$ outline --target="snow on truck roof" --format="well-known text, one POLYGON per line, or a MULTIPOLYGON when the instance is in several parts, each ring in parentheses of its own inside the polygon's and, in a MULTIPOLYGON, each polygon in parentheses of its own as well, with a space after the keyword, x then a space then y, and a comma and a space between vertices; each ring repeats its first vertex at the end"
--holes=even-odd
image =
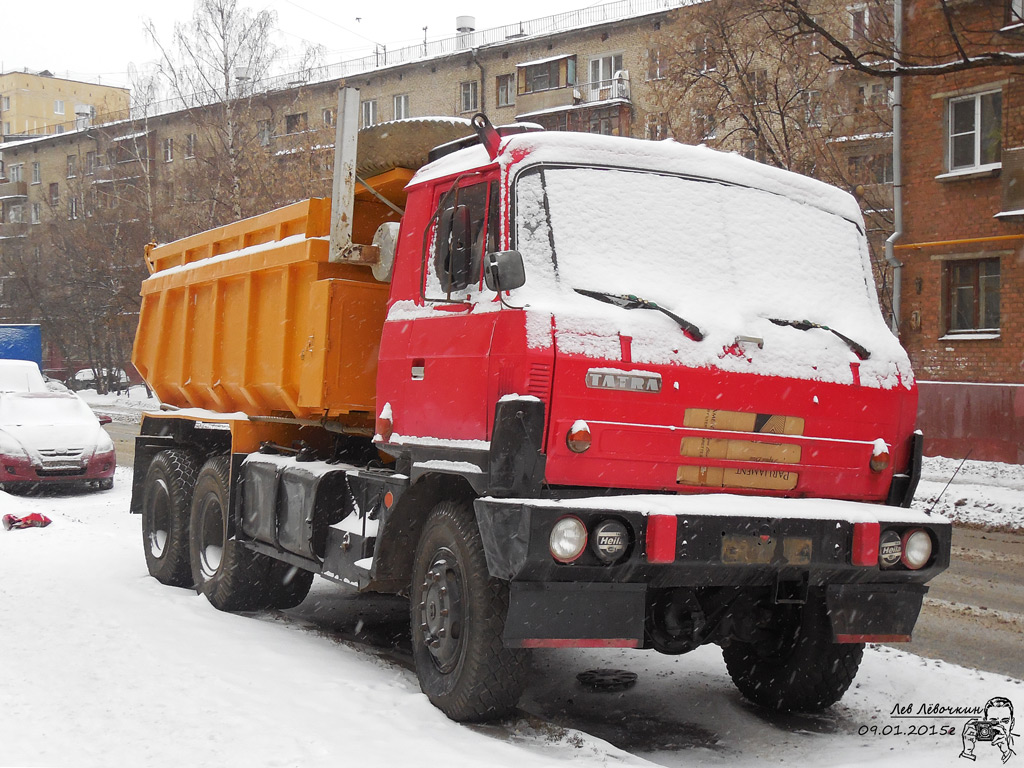
MULTIPOLYGON (((702 145, 686 145, 671 139, 657 141, 569 132, 544 131, 512 135, 502 140, 496 163, 505 165, 516 162, 523 168, 538 164, 562 164, 627 168, 705 178, 772 192, 835 214, 859 224, 863 220, 855 197, 846 192, 823 182, 748 159, 734 153, 715 150, 702 145)), ((410 185, 455 175, 487 165, 491 162, 483 146, 476 145, 438 159, 418 170, 410 185)))

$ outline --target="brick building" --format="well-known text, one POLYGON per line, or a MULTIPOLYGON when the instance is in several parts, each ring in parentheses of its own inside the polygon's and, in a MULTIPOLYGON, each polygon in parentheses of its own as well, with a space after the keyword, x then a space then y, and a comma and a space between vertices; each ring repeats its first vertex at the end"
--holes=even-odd
MULTIPOLYGON (((901 279, 900 339, 909 352, 921 385, 921 421, 928 453, 962 457, 971 449, 973 458, 1024 463, 1024 69, 983 67, 946 75, 903 78, 902 163, 904 231, 894 250, 903 265, 901 279)), ((1018 0, 1006 3, 965 0, 954 5, 954 20, 970 55, 992 50, 1024 51, 1024 37, 1018 0)), ((939 61, 956 59, 939 3, 934 0, 905 0, 905 52, 932 51, 939 61)))

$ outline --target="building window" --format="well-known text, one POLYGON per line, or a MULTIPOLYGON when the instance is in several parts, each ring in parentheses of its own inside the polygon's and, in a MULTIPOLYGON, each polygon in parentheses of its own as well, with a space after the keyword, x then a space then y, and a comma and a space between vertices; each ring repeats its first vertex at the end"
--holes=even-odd
POLYGON ((767 103, 768 89, 768 84, 767 71, 763 69, 748 71, 745 76, 748 91, 751 98, 751 103, 755 105, 762 105, 767 103))
POLYGON ((592 110, 589 116, 587 128, 588 132, 596 134, 607 135, 620 135, 619 114, 619 108, 614 106, 592 110))
POLYGON ((950 171, 993 166, 1000 162, 1001 138, 1001 90, 949 100, 949 138, 948 155, 950 171))
POLYGON ((78 200, 76 196, 73 195, 68 197, 68 218, 71 220, 75 220, 79 217, 78 200))
POLYGON ((610 87, 616 72, 623 70, 623 58, 621 53, 616 53, 594 58, 590 60, 590 79, 592 87, 610 87))
POLYGON ((952 261, 946 264, 947 296, 947 328, 950 333, 969 331, 998 331, 1000 320, 1000 263, 998 258, 993 259, 952 261))
POLYGON ((23 206, 19 205, 13 205, 9 207, 8 218, 8 223, 23 223, 24 217, 23 206))
POLYGON ((882 106, 887 104, 888 100, 888 87, 883 83, 873 83, 869 84, 864 84, 857 87, 857 100, 859 106, 882 106))
POLYGON ((302 132, 306 130, 308 125, 307 112, 286 115, 285 119, 286 127, 286 134, 292 134, 302 132))
POLYGON ((39 162, 32 162, 32 184, 41 184, 41 168, 39 162))
POLYGON ((197 141, 197 135, 194 133, 188 133, 185 138, 185 158, 194 158, 195 156, 197 141))
POLYGON ((51 206, 58 206, 60 197, 59 192, 59 183, 51 183, 49 186, 49 198, 51 206))
POLYGON ((30 208, 31 224, 39 224, 41 220, 41 204, 38 202, 32 202, 30 208))
POLYGON ((666 113, 662 112, 660 113, 649 113, 646 118, 646 138, 649 140, 660 140, 668 138, 668 129, 666 113))
POLYGON ((699 63, 701 73, 714 72, 717 68, 716 52, 708 35, 704 35, 698 44, 696 51, 696 59, 699 63))
POLYGON ((475 80, 460 83, 460 92, 459 108, 461 112, 477 111, 478 107, 478 84, 475 80))
POLYGON ((6 96, 2 96, 4 97, 0 97, 0 111, 10 111, 10 97, 6 96))
POLYGON ((324 108, 322 111, 322 122, 325 127, 330 127, 335 125, 336 114, 336 110, 332 108, 324 108))
POLYGON ((409 94, 400 94, 393 97, 393 110, 394 120, 410 118, 409 99, 409 94))
POLYGON ((163 160, 165 163, 169 163, 173 161, 173 138, 164 138, 162 145, 162 150, 163 160))
POLYGON ((699 116, 698 118, 701 129, 702 141, 708 140, 716 138, 717 130, 717 121, 714 113, 706 113, 699 116))
POLYGON ((73 178, 76 176, 77 168, 77 157, 74 155, 68 155, 66 158, 66 174, 67 178, 73 178))
POLYGON ((361 126, 365 128, 373 125, 377 123, 377 100, 361 101, 360 107, 361 111, 361 126))
POLYGON ((502 107, 514 105, 515 101, 515 84, 513 75, 499 75, 496 79, 497 100, 496 100, 497 106, 502 107))
POLYGON ((659 80, 665 77, 662 67, 662 56, 660 48, 648 48, 647 59, 648 65, 647 80, 659 80))
POLYGON ((268 146, 271 141, 271 124, 270 120, 259 120, 257 123, 257 138, 260 146, 268 146))
POLYGON ((849 13, 850 35, 850 40, 864 40, 868 36, 870 20, 869 10, 866 5, 857 5, 848 8, 849 13))
POLYGON ((1024 0, 1010 0, 1009 9, 1010 12, 1008 22, 1010 24, 1021 24, 1024 20, 1024 0))
POLYGON ((561 65, 564 60, 566 64, 566 85, 571 85, 575 83, 575 59, 562 57, 525 65, 520 71, 521 93, 529 93, 557 88, 561 87, 561 65))
POLYGON ((96 151, 88 151, 86 154, 85 171, 86 175, 94 175, 97 165, 97 155, 96 151))
POLYGON ((23 181, 23 164, 14 164, 9 167, 9 180, 13 182, 18 182, 23 181))
POLYGON ((63 100, 56 100, 54 103, 54 113, 58 115, 65 115, 65 104, 63 100))

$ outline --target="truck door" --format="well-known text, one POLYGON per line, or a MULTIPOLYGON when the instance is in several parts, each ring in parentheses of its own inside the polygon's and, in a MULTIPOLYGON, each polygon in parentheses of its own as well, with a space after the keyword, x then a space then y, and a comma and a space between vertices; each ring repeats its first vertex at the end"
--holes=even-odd
POLYGON ((406 389, 409 407, 402 415, 400 433, 449 439, 487 439, 492 414, 488 406, 488 362, 497 314, 489 291, 484 288, 481 272, 484 252, 496 249, 498 230, 498 181, 473 178, 456 182, 455 190, 438 190, 435 199, 435 220, 424 255, 423 314, 413 320, 409 346, 409 379, 406 389))

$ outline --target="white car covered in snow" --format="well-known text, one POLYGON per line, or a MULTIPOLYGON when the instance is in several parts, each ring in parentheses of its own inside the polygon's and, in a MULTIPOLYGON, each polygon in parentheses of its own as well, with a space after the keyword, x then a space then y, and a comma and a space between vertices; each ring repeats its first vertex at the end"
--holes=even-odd
POLYGON ((11 392, 42 392, 47 391, 46 384, 38 366, 34 362, 21 360, 12 360, 2 359, 0 363, 0 393, 11 392))
POLYGON ((97 417, 77 395, 46 391, 44 384, 42 391, 0 393, 0 484, 5 490, 45 483, 86 483, 102 489, 111 489, 116 461, 114 445, 101 424, 111 422, 109 417, 97 417))

